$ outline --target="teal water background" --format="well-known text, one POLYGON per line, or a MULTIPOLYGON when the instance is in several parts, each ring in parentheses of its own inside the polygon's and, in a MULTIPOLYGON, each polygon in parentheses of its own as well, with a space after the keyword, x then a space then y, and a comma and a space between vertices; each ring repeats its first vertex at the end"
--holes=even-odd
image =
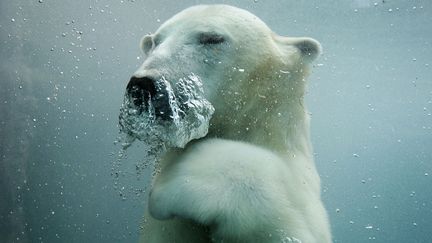
POLYGON ((118 134, 118 112, 129 77, 143 60, 137 43, 143 35, 156 30, 158 26, 172 15, 188 6, 201 3, 225 3, 245 8, 260 17, 278 34, 293 36, 310 36, 322 42, 324 53, 314 64, 306 100, 312 116, 311 128, 317 166, 322 179, 323 198, 329 213, 335 242, 345 243, 368 242, 413 242, 425 243, 432 242, 432 182, 432 6, 432 2, 425 0, 377 0, 325 1, 251 0, 226 1, 106 0, 83 1, 18 0, 0 1, 0 242, 136 242, 145 206, 147 185, 150 177, 148 170, 137 175, 135 165, 143 160, 143 145, 135 145, 127 152, 127 157, 117 162, 120 146, 115 144, 118 134))

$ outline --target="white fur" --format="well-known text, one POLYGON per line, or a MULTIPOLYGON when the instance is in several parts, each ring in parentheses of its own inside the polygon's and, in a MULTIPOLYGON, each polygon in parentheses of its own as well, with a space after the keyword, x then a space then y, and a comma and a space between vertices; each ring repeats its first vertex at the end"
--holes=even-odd
POLYGON ((149 205, 141 238, 141 242, 225 242, 283 242, 328 243, 332 241, 326 213, 320 198, 320 180, 315 168, 309 136, 309 120, 303 101, 308 64, 320 54, 319 42, 309 38, 293 38, 277 36, 257 17, 244 10, 224 5, 201 5, 184 10, 166 22, 152 35, 145 36, 141 42, 146 59, 134 76, 160 75, 173 82, 193 72, 202 78, 208 99, 215 108, 208 135, 202 139, 190 142, 185 149, 171 149, 161 160, 162 171, 154 180, 149 200, 149 205), (227 39, 223 44, 207 45, 197 44, 196 35, 203 32, 219 33, 227 39))

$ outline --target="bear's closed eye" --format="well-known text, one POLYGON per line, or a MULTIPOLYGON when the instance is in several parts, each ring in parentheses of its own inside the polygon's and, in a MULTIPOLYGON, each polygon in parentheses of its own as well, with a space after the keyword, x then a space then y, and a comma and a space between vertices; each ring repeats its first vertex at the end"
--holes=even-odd
POLYGON ((226 41, 224 36, 220 35, 221 34, 210 32, 212 33, 200 33, 198 36, 198 40, 199 44, 207 45, 211 45, 220 44, 226 41))

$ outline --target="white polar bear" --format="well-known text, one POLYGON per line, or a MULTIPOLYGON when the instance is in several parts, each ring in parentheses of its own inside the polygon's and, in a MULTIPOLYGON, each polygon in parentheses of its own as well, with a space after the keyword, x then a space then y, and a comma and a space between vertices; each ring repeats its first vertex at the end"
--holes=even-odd
POLYGON ((160 170, 153 182, 141 238, 142 242, 178 242, 182 243, 205 242, 242 242, 246 243, 281 242, 325 243, 332 242, 327 215, 320 198, 320 180, 314 164, 309 135, 309 118, 303 101, 309 65, 320 53, 320 43, 310 38, 292 38, 275 35, 259 18, 244 10, 225 5, 201 5, 186 9, 165 22, 155 33, 144 37, 141 46, 146 57, 143 64, 131 79, 128 88, 137 107, 147 104, 154 112, 152 120, 163 125, 185 116, 192 105, 177 114, 171 103, 180 100, 174 91, 170 93, 164 87, 175 86, 176 82, 192 75, 200 78, 205 98, 214 108, 207 110, 207 114, 212 114, 207 132, 190 135, 188 141, 168 150, 160 159, 160 170))

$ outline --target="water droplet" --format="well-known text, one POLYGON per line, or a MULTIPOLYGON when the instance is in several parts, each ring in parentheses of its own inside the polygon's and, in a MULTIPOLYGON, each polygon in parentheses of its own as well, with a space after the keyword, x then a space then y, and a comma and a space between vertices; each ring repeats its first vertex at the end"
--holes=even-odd
POLYGON ((357 157, 357 158, 361 156, 357 155, 359 154, 353 153, 353 157, 357 157))
POLYGON ((393 9, 391 8, 387 10, 389 11, 387 12, 393 12, 393 9))
POLYGON ((11 22, 15 22, 15 19, 13 18, 12 17, 11 22))
POLYGON ((43 3, 43 0, 38 0, 39 3, 43 3))
POLYGON ((68 35, 66 33, 62 33, 62 37, 66 37, 68 35))

